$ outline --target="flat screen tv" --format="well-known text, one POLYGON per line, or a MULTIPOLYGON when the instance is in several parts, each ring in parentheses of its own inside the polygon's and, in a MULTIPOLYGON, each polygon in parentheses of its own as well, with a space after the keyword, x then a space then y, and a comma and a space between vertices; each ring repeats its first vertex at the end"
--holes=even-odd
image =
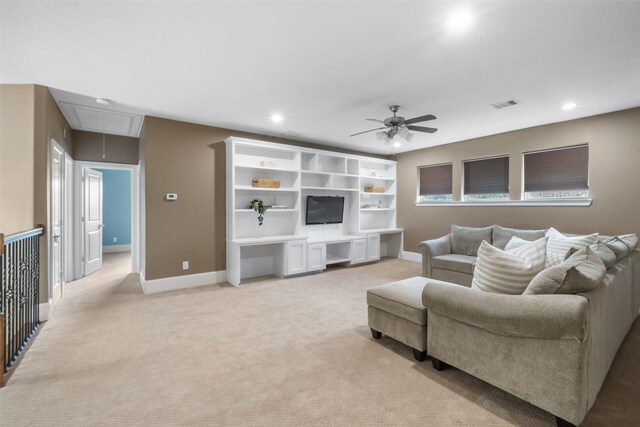
POLYGON ((338 196, 307 196, 306 213, 306 225, 319 224, 328 224, 343 223, 344 197, 338 196))

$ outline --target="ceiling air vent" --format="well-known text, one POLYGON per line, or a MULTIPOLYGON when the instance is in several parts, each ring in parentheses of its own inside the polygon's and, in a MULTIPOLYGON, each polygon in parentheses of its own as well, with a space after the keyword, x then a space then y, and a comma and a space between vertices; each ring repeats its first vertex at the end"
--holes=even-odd
POLYGON ((506 101, 495 103, 490 106, 496 109, 500 109, 513 106, 521 103, 519 101, 515 99, 511 99, 506 101))

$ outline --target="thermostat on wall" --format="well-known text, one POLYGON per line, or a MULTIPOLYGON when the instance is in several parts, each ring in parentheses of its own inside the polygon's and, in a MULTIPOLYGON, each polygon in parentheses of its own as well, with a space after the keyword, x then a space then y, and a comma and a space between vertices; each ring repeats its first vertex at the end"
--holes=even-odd
POLYGON ((165 199, 168 201, 174 201, 178 199, 178 195, 175 193, 168 193, 165 195, 165 199))

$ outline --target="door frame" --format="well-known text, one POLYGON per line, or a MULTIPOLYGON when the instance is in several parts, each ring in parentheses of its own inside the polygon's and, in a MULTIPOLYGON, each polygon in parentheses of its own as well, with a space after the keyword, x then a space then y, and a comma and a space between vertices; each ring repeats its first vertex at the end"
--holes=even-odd
POLYGON ((60 196, 61 200, 61 231, 62 235, 59 243, 61 254, 59 267, 61 271, 60 300, 64 294, 64 287, 66 282, 65 261, 67 254, 67 249, 65 246, 66 234, 69 227, 66 223, 67 215, 65 209, 66 188, 66 150, 52 137, 49 144, 48 175, 48 182, 47 225, 46 229, 47 241, 47 273, 48 278, 47 282, 49 299, 49 303, 55 306, 58 301, 54 301, 53 288, 54 281, 53 274, 53 226, 52 221, 53 199, 53 173, 54 150, 60 151, 62 155, 61 170, 61 192, 60 196))
POLYGON ((84 275, 84 266, 82 261, 82 257, 84 252, 84 225, 82 218, 84 203, 83 183, 84 171, 87 169, 102 169, 127 170, 131 172, 131 245, 132 250, 131 263, 131 269, 132 273, 140 273, 140 233, 144 226, 144 218, 141 218, 140 211, 140 183, 139 176, 140 166, 136 164, 109 163, 105 162, 82 161, 76 160, 74 163, 74 172, 73 176, 74 184, 74 251, 74 273, 75 279, 81 279, 84 275))

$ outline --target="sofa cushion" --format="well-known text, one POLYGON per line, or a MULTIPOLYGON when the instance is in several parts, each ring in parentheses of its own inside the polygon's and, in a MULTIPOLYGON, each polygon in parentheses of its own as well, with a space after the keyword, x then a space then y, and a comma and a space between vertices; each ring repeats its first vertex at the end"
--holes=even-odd
POLYGON ((367 304, 374 307, 402 318, 419 325, 426 325, 427 319, 427 313, 422 301, 422 292, 425 285, 429 279, 419 276, 395 282, 389 283, 372 288, 367 291, 367 304))
MULTIPOLYGON (((617 261, 615 253, 603 242, 599 241, 589 246, 589 249, 601 259, 605 265, 606 268, 608 269, 615 265, 617 261)), ((575 248, 571 248, 569 252, 567 253, 566 258, 567 259, 572 255, 581 249, 575 248)))
POLYGON ((604 242, 606 246, 614 252, 616 256, 616 261, 620 260, 626 256, 637 247, 638 243, 638 237, 634 234, 629 234, 625 235, 615 236, 609 239, 604 242))
POLYGON ((480 246, 472 283, 472 288, 488 292, 517 295, 521 294, 527 287, 532 279, 544 268, 547 241, 545 237, 508 251, 497 248, 485 242, 480 246))
POLYGON ((524 293, 528 295, 537 294, 575 294, 588 291, 596 288, 602 281, 606 274, 606 268, 604 262, 590 249, 587 247, 579 250, 559 265, 545 269, 534 278, 526 289, 524 293))
POLYGON ((524 240, 533 241, 545 236, 546 230, 531 230, 507 228, 497 225, 493 225, 492 241, 492 245, 501 249, 505 249, 507 244, 511 239, 513 237, 517 237, 524 240))
POLYGON ((567 236, 561 233, 552 227, 547 231, 546 236, 548 237, 547 246, 546 262, 545 267, 548 268, 562 263, 570 249, 573 247, 579 249, 586 247, 594 243, 598 240, 598 234, 596 233, 588 235, 574 236, 567 236))
POLYGON ((432 260, 432 267, 444 270, 453 271, 472 275, 477 258, 478 257, 456 254, 449 254, 433 257, 432 260))
POLYGON ((471 256, 477 256, 477 252, 482 241, 492 242, 492 226, 480 228, 466 227, 455 225, 451 225, 451 237, 452 253, 471 256))

